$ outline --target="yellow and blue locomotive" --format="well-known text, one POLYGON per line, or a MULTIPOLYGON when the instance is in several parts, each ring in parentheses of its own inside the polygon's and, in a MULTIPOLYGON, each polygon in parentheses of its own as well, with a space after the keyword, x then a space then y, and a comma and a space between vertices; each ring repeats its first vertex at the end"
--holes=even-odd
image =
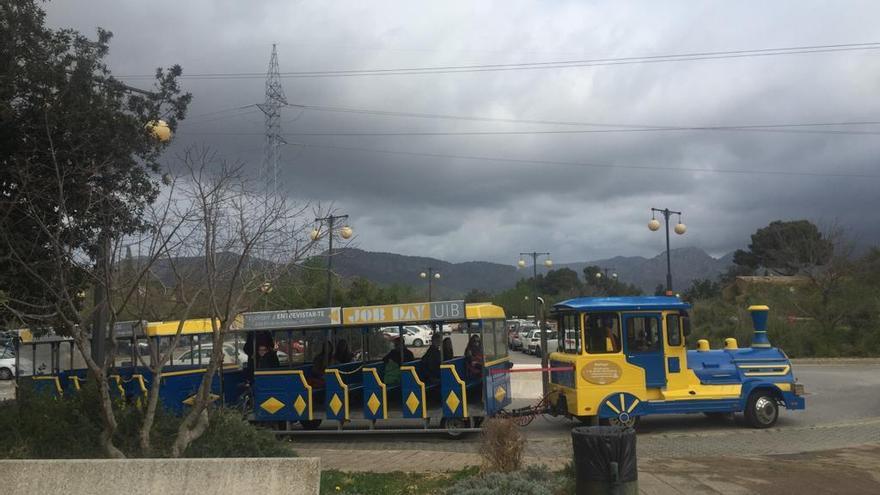
POLYGON ((710 350, 708 341, 699 340, 696 350, 687 350, 685 340, 690 331, 689 304, 674 297, 608 297, 603 298, 576 298, 556 304, 554 308, 559 330, 559 351, 550 355, 551 371, 548 399, 554 412, 588 422, 596 419, 611 424, 634 426, 640 417, 655 414, 702 413, 710 415, 742 412, 749 425, 756 428, 767 428, 776 424, 780 406, 792 410, 805 409, 803 385, 796 381, 790 361, 780 349, 772 347, 767 336, 768 306, 749 306, 755 333, 748 348, 739 348, 735 339, 727 338, 723 349, 710 350))

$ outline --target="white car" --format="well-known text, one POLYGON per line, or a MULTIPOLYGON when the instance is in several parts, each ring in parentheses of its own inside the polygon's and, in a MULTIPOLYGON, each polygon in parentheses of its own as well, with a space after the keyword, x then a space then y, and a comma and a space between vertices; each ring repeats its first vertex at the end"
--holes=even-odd
MULTIPOLYGON (((540 357, 542 356, 541 343, 541 333, 537 330, 533 330, 530 335, 530 338, 527 344, 527 353, 540 357)), ((546 335, 547 351, 548 355, 553 352, 557 352, 558 348, 558 339, 555 331, 545 331, 546 335)))
MULTIPOLYGON (((407 325, 403 327, 403 331, 404 345, 412 347, 421 347, 430 342, 431 336, 430 328, 425 328, 421 326, 413 325, 407 325)), ((398 327, 383 327, 381 330, 390 340, 399 335, 399 331, 398 327)))
MULTIPOLYGON (((4 347, 0 347, 0 380, 9 380, 15 378, 16 374, 16 361, 14 348, 10 345, 4 347)), ((31 375, 33 373, 33 369, 31 361, 23 357, 19 359, 20 375, 23 376, 31 375)))
MULTIPOLYGON (((200 362, 204 364, 208 363, 211 357, 213 350, 213 344, 207 343, 201 345, 201 349, 197 346, 192 349, 188 349, 179 356, 174 359, 175 364, 188 364, 191 362, 195 364, 200 362)), ((241 345, 237 351, 233 344, 227 343, 223 345, 225 357, 224 361, 239 364, 246 363, 248 358, 241 345)), ((277 350, 279 361, 287 360, 287 354, 277 350)))

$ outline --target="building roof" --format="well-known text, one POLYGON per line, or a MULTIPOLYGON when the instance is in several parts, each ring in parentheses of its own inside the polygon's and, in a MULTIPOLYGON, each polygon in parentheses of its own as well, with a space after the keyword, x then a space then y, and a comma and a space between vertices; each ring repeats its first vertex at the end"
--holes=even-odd
POLYGON ((636 297, 584 297, 571 299, 554 304, 554 310, 603 311, 625 311, 648 310, 666 310, 689 309, 691 305, 675 297, 661 296, 640 296, 636 297))

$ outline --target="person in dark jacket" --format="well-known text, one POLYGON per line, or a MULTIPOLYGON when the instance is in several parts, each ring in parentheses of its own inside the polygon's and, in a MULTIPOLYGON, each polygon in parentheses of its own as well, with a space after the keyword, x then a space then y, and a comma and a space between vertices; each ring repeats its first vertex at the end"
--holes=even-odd
POLYGON ((466 370, 469 377, 474 378, 482 376, 482 372, 484 357, 481 341, 479 334, 472 334, 464 353, 466 370))
POLYGON ((423 374, 423 378, 426 383, 438 383, 440 380, 440 367, 442 360, 440 346, 442 338, 439 333, 432 334, 431 342, 429 347, 421 359, 423 374))
POLYGON ((261 369, 277 368, 281 366, 277 355, 277 352, 271 349, 267 345, 259 344, 257 349, 256 364, 257 369, 261 369))
POLYGON ((335 356, 335 362, 339 364, 351 363, 354 357, 349 349, 348 340, 342 339, 337 342, 335 356))
POLYGON ((454 357, 453 345, 450 336, 443 339, 441 347, 443 361, 447 361, 453 359, 454 357))
POLYGON ((408 349, 407 349, 403 340, 399 337, 395 337, 393 341, 394 346, 382 359, 383 363, 388 363, 389 360, 394 361, 399 366, 406 362, 413 361, 414 357, 413 353, 408 349), (403 358, 401 360, 401 353, 403 354, 403 358))

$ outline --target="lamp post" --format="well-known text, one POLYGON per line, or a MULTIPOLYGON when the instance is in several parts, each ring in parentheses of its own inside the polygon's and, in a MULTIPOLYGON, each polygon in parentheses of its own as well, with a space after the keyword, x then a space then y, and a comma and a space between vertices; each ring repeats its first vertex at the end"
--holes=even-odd
POLYGON ((432 283, 434 279, 440 280, 441 276, 440 273, 435 271, 434 267, 428 267, 419 274, 420 278, 427 280, 428 288, 428 303, 432 302, 432 283))
MULTIPOLYGON (((547 355, 547 345, 546 334, 541 323, 543 311, 544 299, 537 296, 537 260, 539 256, 548 256, 544 261, 544 265, 548 268, 552 267, 553 263, 549 256, 550 252, 530 252, 528 253, 520 253, 520 256, 531 256, 533 263, 533 279, 532 288, 533 290, 532 299, 534 303, 534 311, 535 322, 538 327, 541 345, 542 373, 542 384, 544 395, 546 396, 549 380, 549 376, 547 373, 548 362, 547 355), (540 314, 538 308, 539 302, 542 308, 540 314)), ((524 268, 526 264, 524 259, 520 258, 517 263, 518 268, 524 268)))
POLYGON ((260 291, 263 295, 263 309, 264 311, 268 309, 268 300, 269 294, 273 291, 273 287, 271 282, 267 281, 261 284, 259 288, 260 291))
MULTIPOLYGON (((325 222, 328 224, 327 233, 329 244, 327 254, 327 307, 332 307, 333 296, 332 291, 332 262, 333 240, 336 234, 335 225, 337 220, 344 220, 349 218, 349 215, 329 215, 325 217, 315 219, 316 225, 310 236, 313 241, 317 241, 321 237, 322 233, 319 226, 325 222)), ((346 225, 338 229, 341 239, 349 239, 353 236, 353 231, 350 226, 346 225)))
POLYGON ((682 213, 678 211, 673 211, 666 208, 663 209, 651 208, 652 214, 652 218, 648 224, 649 231, 657 231, 660 227, 660 223, 656 218, 656 213, 661 213, 664 217, 665 223, 666 245, 667 265, 666 288, 666 295, 669 296, 673 295, 672 287, 671 264, 670 246, 669 225, 669 217, 672 215, 678 215, 678 222, 674 228, 675 233, 682 236, 686 231, 686 226, 681 221, 681 217, 682 213))
MULTIPOLYGON (((534 302, 534 306, 535 314, 534 312, 535 323, 539 324, 537 292, 537 260, 539 256, 547 256, 548 258, 544 260, 544 265, 548 268, 552 267, 553 263, 549 257, 551 253, 545 252, 529 252, 525 253, 520 253, 520 256, 530 256, 533 260, 533 265, 532 298, 534 302)), ((517 263, 518 268, 524 268, 526 264, 525 260, 521 258, 517 263)))

